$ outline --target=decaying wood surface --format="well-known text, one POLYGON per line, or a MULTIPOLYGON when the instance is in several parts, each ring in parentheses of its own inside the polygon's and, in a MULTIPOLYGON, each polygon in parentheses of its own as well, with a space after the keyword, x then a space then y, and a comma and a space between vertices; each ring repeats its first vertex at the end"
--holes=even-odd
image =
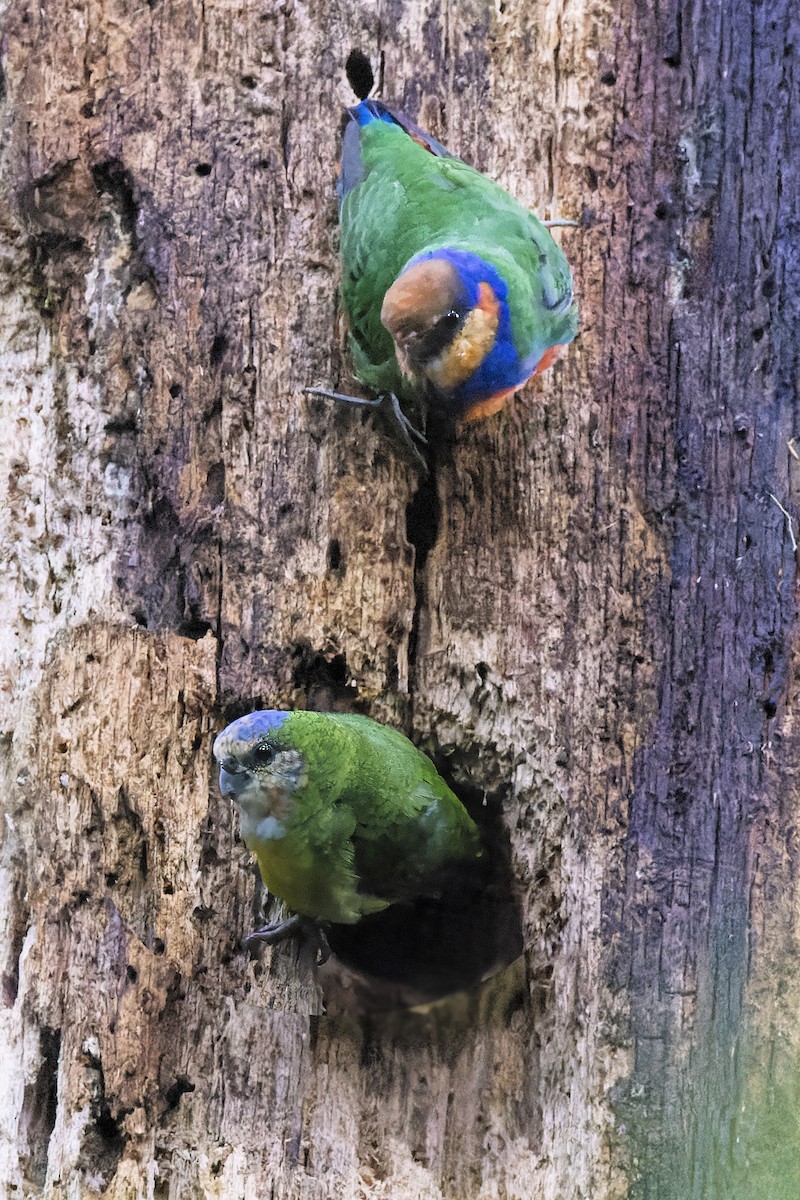
POLYGON ((798 28, 791 0, 652 5, 626 0, 528 5, 387 0, 379 5, 155 0, 144 5, 9 1, 2 47, 2 561, 2 1018, 0 1185, 12 1197, 213 1197, 579 1200, 798 1196, 797 856, 796 575, 800 270, 798 28), (352 707, 406 729, 506 840, 526 956, 487 985, 418 1012, 330 1014, 304 955, 283 946, 252 960, 238 949, 257 904, 254 869, 216 787, 209 746, 226 719, 261 704, 352 707), (538 211, 582 222, 563 234, 581 303, 582 335, 560 364, 502 414, 442 443, 426 484, 371 420, 302 395, 304 384, 350 385, 338 330, 334 173, 349 48, 384 57, 384 93, 538 211))

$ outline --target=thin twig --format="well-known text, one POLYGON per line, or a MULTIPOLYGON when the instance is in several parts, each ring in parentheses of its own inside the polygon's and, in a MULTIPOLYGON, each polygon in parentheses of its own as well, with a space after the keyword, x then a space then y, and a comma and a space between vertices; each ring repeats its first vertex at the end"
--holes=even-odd
POLYGON ((793 526, 793 520, 790 514, 787 510, 772 493, 769 493, 770 497, 785 516, 791 541, 793 552, 797 552, 798 545, 793 526))

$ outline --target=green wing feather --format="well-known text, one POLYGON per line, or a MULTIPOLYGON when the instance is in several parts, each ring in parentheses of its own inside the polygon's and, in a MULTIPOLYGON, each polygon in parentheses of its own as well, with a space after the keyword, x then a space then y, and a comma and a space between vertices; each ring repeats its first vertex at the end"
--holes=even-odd
POLYGON ((356 715, 293 712, 275 740, 301 751, 307 763, 307 782, 296 797, 286 824, 286 837, 268 848, 255 848, 266 884, 293 908, 316 918, 349 923, 398 901, 435 891, 437 873, 450 865, 475 858, 480 852, 478 830, 459 800, 439 776, 432 762, 397 731, 356 715))

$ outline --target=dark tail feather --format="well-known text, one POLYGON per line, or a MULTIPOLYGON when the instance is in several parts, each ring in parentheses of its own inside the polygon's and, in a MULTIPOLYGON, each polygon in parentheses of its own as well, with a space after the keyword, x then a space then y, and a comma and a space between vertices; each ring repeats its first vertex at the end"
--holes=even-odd
POLYGON ((353 91, 360 101, 366 100, 374 85, 374 74, 369 60, 361 50, 352 49, 346 61, 345 68, 348 81, 353 91))

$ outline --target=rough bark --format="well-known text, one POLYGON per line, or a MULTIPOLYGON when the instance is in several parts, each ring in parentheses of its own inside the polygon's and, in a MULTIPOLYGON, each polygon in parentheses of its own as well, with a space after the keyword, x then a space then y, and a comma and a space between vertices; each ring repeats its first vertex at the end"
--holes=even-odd
POLYGON ((5 18, 2 89, 3 575, 2 766, 6 816, 2 857, 3 1086, 0 1090, 0 1178, 9 1196, 403 1198, 706 1198, 798 1195, 797 827, 796 416, 800 314, 797 21, 790 4, 586 2, 537 6, 393 0, 376 5, 74 2, 11 0, 5 18), (521 916, 525 956, 488 984, 418 1012, 327 1014, 307 956, 281 946, 253 960, 238 948, 259 904, 254 870, 215 784, 210 741, 229 717, 262 704, 353 707, 406 729, 468 800, 482 801, 521 916), (354 44, 385 60, 385 91, 452 147, 543 213, 581 219, 564 237, 581 299, 582 334, 561 363, 500 415, 441 444, 425 484, 374 422, 301 395, 304 384, 348 382, 338 329, 334 178, 346 53, 354 44))

